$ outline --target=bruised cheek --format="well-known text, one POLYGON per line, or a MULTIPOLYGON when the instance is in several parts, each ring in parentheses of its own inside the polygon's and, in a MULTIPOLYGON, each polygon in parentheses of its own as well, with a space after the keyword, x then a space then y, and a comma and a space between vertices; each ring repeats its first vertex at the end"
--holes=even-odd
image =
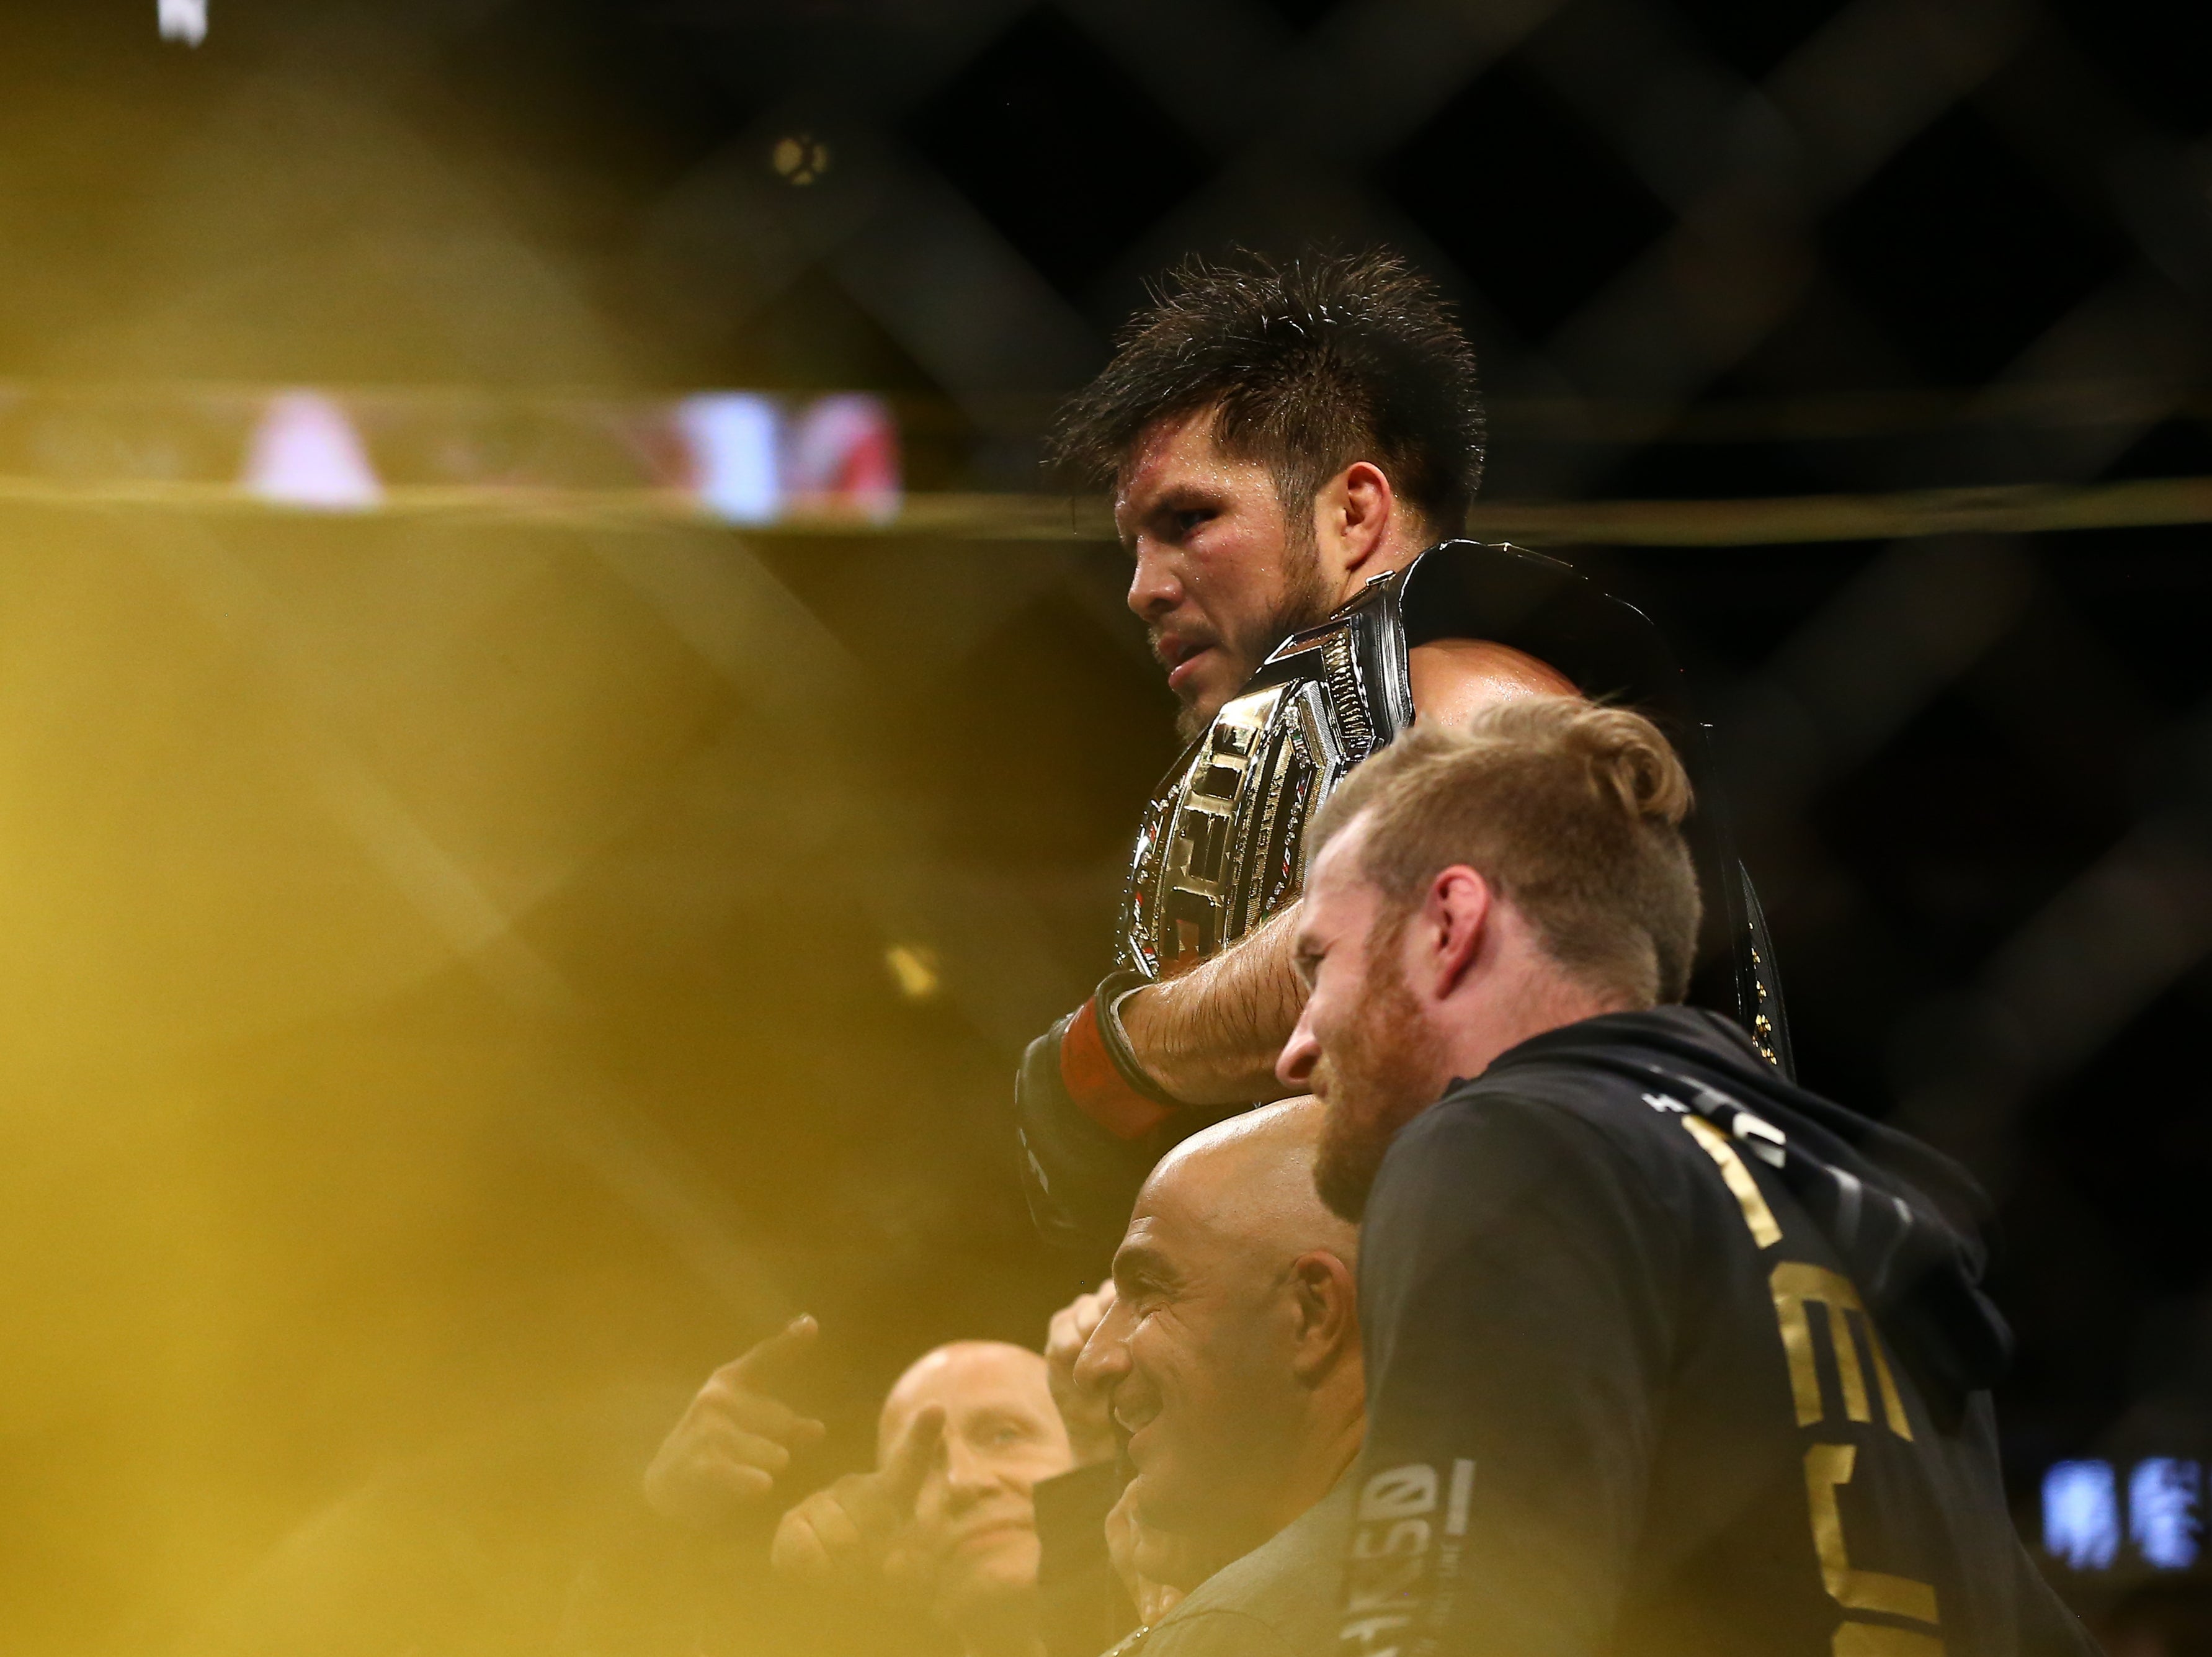
POLYGON ((1286 585, 1286 552, 1279 538, 1240 525, 1224 528, 1194 549, 1185 570, 1185 588, 1219 630, 1231 632, 1249 627, 1273 614, 1286 585))

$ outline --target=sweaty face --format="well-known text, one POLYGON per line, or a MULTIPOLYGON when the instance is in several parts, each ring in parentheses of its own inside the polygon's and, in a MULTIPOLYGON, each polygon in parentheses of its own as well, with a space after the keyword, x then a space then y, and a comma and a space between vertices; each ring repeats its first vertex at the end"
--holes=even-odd
POLYGON ((996 1343, 971 1343, 940 1349, 907 1372, 885 1404, 879 1437, 885 1453, 920 1409, 934 1403, 945 1410, 944 1448, 919 1491, 910 1542, 931 1584, 935 1613, 951 1626, 994 1602, 1034 1592, 1039 1558, 1032 1494, 1035 1483, 1068 1471, 1073 1463, 1063 1426, 1050 1396, 1044 1359, 1036 1353, 996 1343))
POLYGON ((1282 1273, 1213 1225, 1228 1197, 1222 1191, 1187 1191, 1164 1179, 1146 1188, 1114 1264, 1116 1301, 1085 1352, 1084 1363, 1108 1377, 1114 1418, 1127 1435, 1138 1515, 1146 1526, 1194 1536, 1237 1532, 1273 1500, 1297 1400, 1285 1319, 1279 1314, 1282 1273))
POLYGON ((1282 637, 1326 616, 1329 608, 1310 522, 1287 518, 1270 472, 1261 463, 1224 456, 1214 443, 1211 409, 1159 423, 1141 435, 1120 476, 1115 512, 1117 531, 1136 564, 1127 602, 1146 626, 1152 647, 1183 709, 1178 726, 1187 740, 1204 728, 1282 637))
POLYGON ((1377 890, 1359 876, 1356 856, 1364 834, 1357 824, 1326 846, 1308 884, 1297 943, 1300 966, 1312 988, 1294 1045, 1308 1040, 1320 1051, 1306 1083, 1326 1105, 1327 1113, 1315 1164, 1316 1185, 1325 1203, 1340 1217, 1357 1224, 1385 1154, 1401 1127, 1436 1100, 1443 1079, 1441 1043, 1423 1018, 1401 965, 1407 917, 1390 912, 1377 890))

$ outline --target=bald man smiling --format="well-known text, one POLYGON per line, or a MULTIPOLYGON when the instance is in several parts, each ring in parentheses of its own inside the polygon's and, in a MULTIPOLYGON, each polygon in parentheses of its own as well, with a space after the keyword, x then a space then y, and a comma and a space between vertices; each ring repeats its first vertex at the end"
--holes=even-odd
POLYGON ((1160 1162, 1141 1190, 1114 1264, 1114 1300, 1075 1366, 1079 1383, 1108 1399, 1135 1472, 1122 1509, 1133 1528, 1135 1576, 1183 1591, 1178 1604, 1120 1649, 1157 1657, 1316 1657, 1332 1649, 1340 1566, 1351 1517, 1346 1474, 1358 1454, 1364 1425, 1355 1288, 1357 1232, 1321 1204, 1310 1173, 1322 1118, 1316 1102, 1302 1099, 1231 1118, 1185 1141, 1160 1162))

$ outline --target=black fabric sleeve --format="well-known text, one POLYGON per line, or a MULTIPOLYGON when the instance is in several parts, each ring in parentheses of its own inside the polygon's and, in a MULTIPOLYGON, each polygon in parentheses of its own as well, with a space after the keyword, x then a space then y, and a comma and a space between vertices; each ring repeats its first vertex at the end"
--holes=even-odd
POLYGON ((2015 1544, 2013 1550, 2015 1569, 2019 1657, 2101 1657, 2100 1648, 2080 1617, 2069 1608, 2034 1564, 2024 1547, 2015 1544))
POLYGON ((1676 1232, 1629 1155, 1591 1124, 1555 1106, 1482 1094, 1448 1100, 1408 1125, 1389 1151, 1371 1196, 1362 1240, 1362 1320, 1366 1340, 1370 1423, 1346 1575, 1340 1653, 1355 1657, 1410 1651, 1572 1657, 1612 1648, 1612 1630, 1642 1519, 1668 1368, 1679 1288, 1676 1232))
POLYGON ((1038 1571, 1039 1630, 1048 1657, 1097 1657, 1137 1625, 1137 1613, 1111 1563, 1105 1536, 1105 1520, 1124 1490, 1125 1478, 1120 1468, 1110 1462, 1081 1467, 1036 1484, 1033 1494, 1040 1550, 1038 1571))

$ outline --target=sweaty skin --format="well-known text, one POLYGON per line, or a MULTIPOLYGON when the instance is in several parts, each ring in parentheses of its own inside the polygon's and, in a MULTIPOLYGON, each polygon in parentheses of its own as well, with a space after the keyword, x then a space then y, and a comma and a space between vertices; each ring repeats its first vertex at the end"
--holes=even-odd
MULTIPOLYGON (((1183 710, 1180 726, 1187 738, 1203 729, 1284 636, 1334 610, 1376 575, 1404 567, 1433 541, 1432 529, 1398 500, 1381 467, 1358 460, 1316 493, 1310 538, 1292 536, 1271 474, 1261 463, 1224 454, 1212 439, 1211 410, 1160 423, 1140 437, 1120 479, 1115 523, 1135 564, 1127 602, 1146 629, 1183 710)), ((1120 1006, 1122 1021, 1139 1063, 1172 1095, 1196 1106, 1283 1098, 1273 1065, 1305 1000, 1287 947, 1295 905, 1251 935, 1182 975, 1128 996, 1120 1006)), ((1577 694, 1576 685, 1537 658, 1494 642, 1449 639, 1409 651, 1409 678, 1417 718, 1456 722, 1495 702, 1519 696, 1577 694)))

